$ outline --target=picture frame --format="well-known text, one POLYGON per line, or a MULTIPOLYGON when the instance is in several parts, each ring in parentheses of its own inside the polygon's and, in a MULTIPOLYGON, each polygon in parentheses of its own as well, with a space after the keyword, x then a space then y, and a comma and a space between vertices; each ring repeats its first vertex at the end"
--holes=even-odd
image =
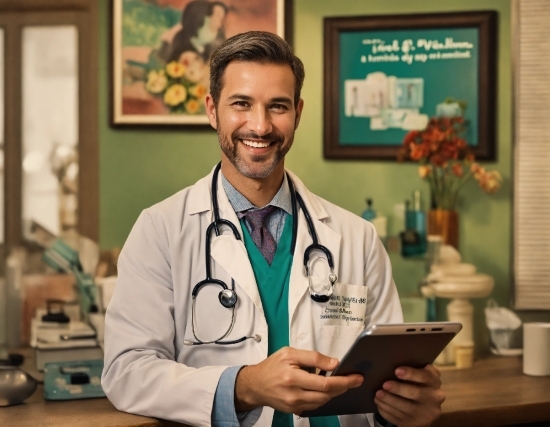
POLYGON ((204 99, 209 90, 209 63, 212 52, 227 38, 242 32, 253 30, 271 31, 283 37, 290 43, 292 38, 292 0, 252 0, 245 2, 236 0, 111 0, 110 9, 110 51, 110 124, 114 127, 209 127, 208 117, 205 112, 204 99))
POLYGON ((477 160, 492 161, 496 159, 496 142, 495 137, 496 105, 497 11, 476 11, 470 12, 372 16, 332 17, 324 18, 324 157, 328 159, 396 160, 404 137, 409 130, 424 128, 429 117, 463 115, 467 124, 466 138, 477 160))

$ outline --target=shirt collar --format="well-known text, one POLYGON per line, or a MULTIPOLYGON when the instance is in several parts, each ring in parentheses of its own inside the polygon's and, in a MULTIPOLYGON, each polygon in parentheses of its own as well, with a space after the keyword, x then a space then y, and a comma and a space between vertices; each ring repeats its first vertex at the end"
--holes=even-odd
MULTIPOLYGON (((235 212, 245 211, 251 209, 260 209, 255 206, 228 181, 221 172, 222 184, 231 205, 235 212)), ((292 215, 292 207, 290 190, 289 188, 287 174, 285 173, 282 185, 271 201, 268 204, 279 208, 292 215)))

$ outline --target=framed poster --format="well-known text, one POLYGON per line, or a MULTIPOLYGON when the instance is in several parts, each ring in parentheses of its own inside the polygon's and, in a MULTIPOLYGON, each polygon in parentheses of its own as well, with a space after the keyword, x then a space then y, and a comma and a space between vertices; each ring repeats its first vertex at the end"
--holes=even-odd
POLYGON ((324 18, 324 157, 332 159, 396 160, 398 150, 407 131, 424 129, 430 117, 463 115, 467 124, 465 138, 478 160, 495 160, 496 152, 495 133, 497 22, 497 13, 492 11, 454 13, 324 18))
POLYGON ((204 99, 209 90, 209 66, 211 53, 227 38, 240 33, 252 30, 270 31, 291 40, 291 0, 115 0, 111 0, 111 122, 112 126, 161 125, 205 125, 209 123, 205 111, 204 99))

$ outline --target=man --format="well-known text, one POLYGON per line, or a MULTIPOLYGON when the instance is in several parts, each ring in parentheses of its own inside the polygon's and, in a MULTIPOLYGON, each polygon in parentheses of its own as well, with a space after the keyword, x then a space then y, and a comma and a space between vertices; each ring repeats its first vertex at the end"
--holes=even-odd
POLYGON ((310 193, 297 177, 284 169, 284 157, 291 147, 304 105, 300 93, 304 77, 303 65, 280 37, 269 33, 252 32, 231 37, 213 55, 211 65, 211 91, 205 100, 210 124, 216 129, 222 153, 221 173, 216 169, 210 176, 143 212, 129 236, 119 260, 119 279, 107 313, 105 366, 102 381, 105 392, 117 408, 129 412, 173 420, 192 425, 240 426, 363 426, 393 423, 403 427, 429 425, 439 414, 443 396, 439 374, 431 365, 423 369, 398 368, 395 375, 403 381, 387 381, 374 399, 379 410, 375 422, 371 414, 306 419, 296 416, 305 410, 316 408, 335 396, 361 384, 362 376, 328 377, 313 374, 312 369, 332 371, 363 328, 374 323, 401 323, 402 315, 387 255, 371 224, 310 193), (330 303, 346 297, 355 297, 345 316, 330 303), (318 245, 310 252, 312 240, 318 245))

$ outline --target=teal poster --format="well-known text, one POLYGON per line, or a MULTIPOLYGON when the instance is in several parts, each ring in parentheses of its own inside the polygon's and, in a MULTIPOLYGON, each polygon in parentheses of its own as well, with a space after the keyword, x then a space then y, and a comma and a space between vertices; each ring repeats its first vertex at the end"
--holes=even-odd
POLYGON ((415 29, 343 32, 339 34, 340 69, 339 76, 339 145, 356 146, 383 145, 388 146, 399 146, 408 131, 424 129, 430 117, 463 115, 467 123, 466 139, 471 147, 478 147, 479 69, 479 28, 475 27, 442 29, 415 29))

